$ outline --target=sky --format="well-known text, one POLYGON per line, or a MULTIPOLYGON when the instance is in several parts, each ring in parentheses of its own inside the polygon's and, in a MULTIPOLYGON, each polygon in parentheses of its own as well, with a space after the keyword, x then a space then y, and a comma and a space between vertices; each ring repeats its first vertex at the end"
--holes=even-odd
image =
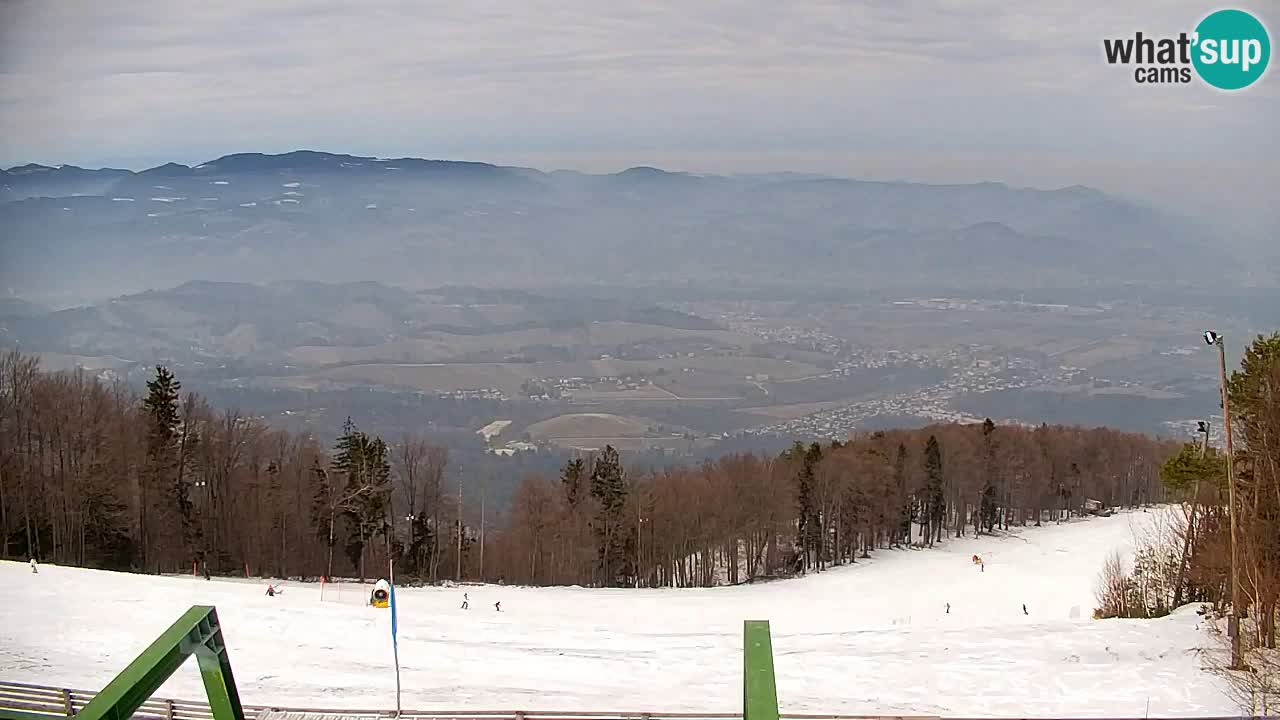
MULTIPOLYGON (((1204 84, 1138 86, 1129 68, 1106 65, 1103 38, 1185 32, 1218 6, 1184 0, 1020 0, 887 0, 809 1, 647 0, 643 3, 602 3, 595 0, 342 1, 292 0, 150 1, 0 0, 0 167, 31 162, 141 168, 171 161, 196 164, 232 152, 283 152, 300 148, 383 156, 413 156, 607 172, 638 165, 707 173, 805 171, 849 177, 944 182, 998 181, 1047 188, 1084 184, 1187 213, 1229 220, 1273 236, 1280 223, 1274 188, 1280 187, 1280 72, 1273 66, 1252 88, 1228 94, 1204 84)), ((1231 6, 1251 11, 1280 37, 1280 5, 1269 0, 1242 0, 1231 6)))

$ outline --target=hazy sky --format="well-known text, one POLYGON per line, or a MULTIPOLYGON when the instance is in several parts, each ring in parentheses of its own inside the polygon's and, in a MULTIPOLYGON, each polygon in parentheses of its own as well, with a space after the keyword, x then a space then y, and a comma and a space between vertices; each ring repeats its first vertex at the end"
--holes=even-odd
MULTIPOLYGON (((856 177, 948 181, 996 180, 1041 187, 1087 184, 1203 214, 1213 211, 1267 229, 1280 228, 1275 189, 1280 187, 1280 59, 1252 89, 1221 93, 1201 84, 1137 86, 1129 69, 1104 64, 1102 38, 1187 31, 1216 5, 1180 0, 870 0, 845 2, 680 0, 610 3, 593 0, 424 1, 222 0, 215 2, 0 0, 0 167, 29 162, 142 167, 170 160, 193 163, 231 152, 316 149, 363 154, 465 159, 608 172, 639 164, 702 172, 800 170, 856 177)), ((1253 0, 1231 5, 1255 12, 1280 40, 1280 4, 1253 0)))

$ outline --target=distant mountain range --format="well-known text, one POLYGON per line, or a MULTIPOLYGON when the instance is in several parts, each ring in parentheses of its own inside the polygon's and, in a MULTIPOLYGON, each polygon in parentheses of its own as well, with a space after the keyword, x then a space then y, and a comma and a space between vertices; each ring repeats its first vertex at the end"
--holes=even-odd
POLYGON ((643 167, 602 175, 411 158, 387 159, 307 151, 276 155, 239 153, 194 166, 171 163, 142 171, 27 165, 0 171, 0 290, 32 300, 66 304, 198 280, 343 282, 374 279, 410 288, 452 284, 530 288, 565 286, 748 288, 762 284, 818 288, 881 289, 940 285, 953 288, 1069 288, 1130 283, 1161 287, 1204 283, 1248 267, 1250 258, 1221 257, 1210 232, 1090 188, 1022 189, 995 183, 944 185, 861 181, 785 173, 744 176, 693 175, 643 167))
MULTIPOLYGON (((267 286, 230 282, 191 281, 176 287, 122 296, 97 304, 54 311, 13 299, 0 299, 0 348, 17 347, 72 355, 107 356, 145 361, 218 362, 251 359, 256 363, 284 362, 289 351, 298 346, 371 348, 408 339, 439 338, 432 360, 465 360, 465 350, 452 347, 467 339, 544 330, 540 337, 579 332, 595 323, 624 323, 695 332, 722 330, 721 326, 707 319, 645 303, 570 295, 555 296, 516 291, 452 286, 412 292, 370 281, 335 284, 292 282, 267 286)), ((519 355, 526 348, 518 347, 506 354, 519 355)))

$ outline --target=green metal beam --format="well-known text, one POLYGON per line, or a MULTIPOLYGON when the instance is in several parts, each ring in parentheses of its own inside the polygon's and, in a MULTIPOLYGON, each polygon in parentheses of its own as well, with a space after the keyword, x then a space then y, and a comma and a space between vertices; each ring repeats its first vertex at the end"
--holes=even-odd
POLYGON ((207 606, 193 606, 75 715, 79 720, 129 720, 140 705, 153 695, 190 655, 196 655, 214 720, 244 720, 244 713, 239 699, 215 608, 207 606))
POLYGON ((778 720, 779 714, 769 621, 744 621, 744 647, 743 720, 778 720))

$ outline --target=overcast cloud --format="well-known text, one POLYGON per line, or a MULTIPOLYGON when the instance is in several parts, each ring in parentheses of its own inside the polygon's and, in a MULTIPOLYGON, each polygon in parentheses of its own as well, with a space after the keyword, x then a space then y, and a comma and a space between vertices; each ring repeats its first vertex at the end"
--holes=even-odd
MULTIPOLYGON (((1139 86, 1128 70, 1103 63, 1101 39, 1134 33, 1177 34, 1218 6, 1182 0, 1097 1, 869 0, 854 2, 675 0, 617 3, 582 0, 347 2, 284 0, 69 2, 62 0, 0 1, 0 166, 34 162, 142 167, 166 161, 199 162, 230 152, 316 149, 388 156, 421 156, 606 172, 640 164, 703 172, 802 170, 847 176, 942 181, 994 180, 1041 187, 1087 184, 1203 214, 1213 209, 1264 230, 1278 228, 1280 77, 1274 65, 1258 85, 1237 94, 1220 93, 1204 86, 1139 86)), ((1276 43, 1280 5, 1257 0, 1234 4, 1261 17, 1276 43)))

